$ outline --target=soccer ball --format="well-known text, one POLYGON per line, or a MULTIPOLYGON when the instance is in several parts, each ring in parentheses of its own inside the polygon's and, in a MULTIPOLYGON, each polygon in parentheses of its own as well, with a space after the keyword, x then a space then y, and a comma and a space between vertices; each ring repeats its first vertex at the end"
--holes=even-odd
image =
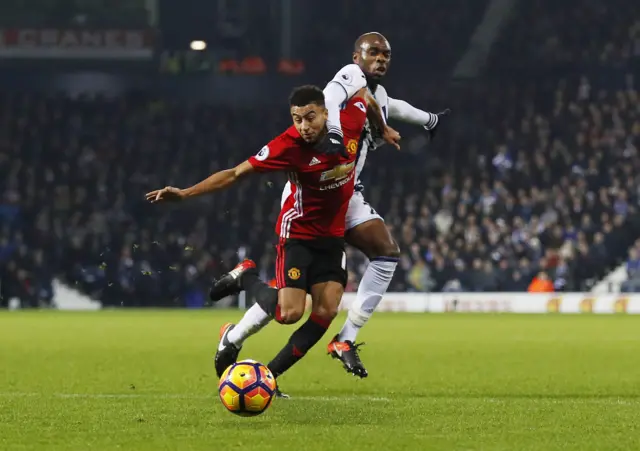
POLYGON ((270 370, 262 364, 253 360, 244 360, 235 363, 225 370, 219 382, 219 395, 223 405, 232 413, 242 416, 255 416, 264 412, 271 404, 276 388, 276 380, 270 370))

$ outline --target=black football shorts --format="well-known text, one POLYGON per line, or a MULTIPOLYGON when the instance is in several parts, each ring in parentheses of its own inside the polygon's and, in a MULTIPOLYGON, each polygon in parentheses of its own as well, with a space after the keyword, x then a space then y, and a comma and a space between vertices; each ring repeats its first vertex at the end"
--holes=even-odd
POLYGON ((338 282, 344 287, 347 281, 345 246, 343 238, 326 237, 311 240, 295 239, 281 239, 277 247, 276 270, 276 280, 278 288, 290 287, 303 289, 309 292, 312 285, 330 281, 338 282))

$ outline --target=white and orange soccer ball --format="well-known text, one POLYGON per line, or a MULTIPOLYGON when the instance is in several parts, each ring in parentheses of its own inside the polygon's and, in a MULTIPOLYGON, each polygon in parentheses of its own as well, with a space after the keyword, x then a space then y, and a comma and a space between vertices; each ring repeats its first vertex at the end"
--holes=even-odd
POLYGON ((219 382, 219 394, 222 404, 232 413, 242 416, 255 416, 265 412, 271 404, 275 394, 276 386, 276 380, 272 373, 265 365, 253 360, 244 360, 235 363, 225 370, 219 382))

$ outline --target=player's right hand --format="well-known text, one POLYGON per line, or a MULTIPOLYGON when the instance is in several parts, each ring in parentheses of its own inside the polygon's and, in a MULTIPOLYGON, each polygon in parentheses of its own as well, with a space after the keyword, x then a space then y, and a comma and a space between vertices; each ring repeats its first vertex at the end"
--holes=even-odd
POLYGON ((333 132, 328 132, 325 136, 318 144, 317 149, 321 152, 328 155, 339 154, 346 158, 350 157, 347 153, 346 148, 344 144, 343 137, 337 133, 333 132))
POLYGON ((451 110, 448 108, 436 114, 437 118, 436 124, 429 128, 429 127, 425 126, 425 128, 428 132, 430 139, 430 141, 433 141, 435 137, 438 130, 438 127, 441 123, 443 118, 451 114, 451 110))
POLYGON ((388 126, 385 126, 385 129, 382 135, 383 140, 387 143, 392 145, 398 150, 400 150, 399 142, 402 136, 394 129, 388 126))
POLYGON ((159 190, 155 190, 150 192, 146 194, 146 200, 152 203, 165 202, 177 202, 183 200, 185 196, 183 190, 175 187, 167 186, 159 190))

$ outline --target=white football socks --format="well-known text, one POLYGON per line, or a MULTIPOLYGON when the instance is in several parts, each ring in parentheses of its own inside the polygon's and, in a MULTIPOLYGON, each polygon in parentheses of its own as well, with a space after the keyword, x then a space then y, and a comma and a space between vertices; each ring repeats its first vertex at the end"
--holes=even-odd
POLYGON ((256 333, 269 323, 272 319, 256 302, 248 309, 243 317, 227 335, 227 339, 237 347, 241 347, 246 339, 250 336, 256 333))
POLYGON ((381 259, 373 259, 369 264, 359 285, 354 304, 350 307, 347 319, 338 337, 339 341, 349 341, 354 342, 360 329, 365 325, 380 302, 384 294, 387 290, 392 279, 398 262, 397 259, 381 259))

